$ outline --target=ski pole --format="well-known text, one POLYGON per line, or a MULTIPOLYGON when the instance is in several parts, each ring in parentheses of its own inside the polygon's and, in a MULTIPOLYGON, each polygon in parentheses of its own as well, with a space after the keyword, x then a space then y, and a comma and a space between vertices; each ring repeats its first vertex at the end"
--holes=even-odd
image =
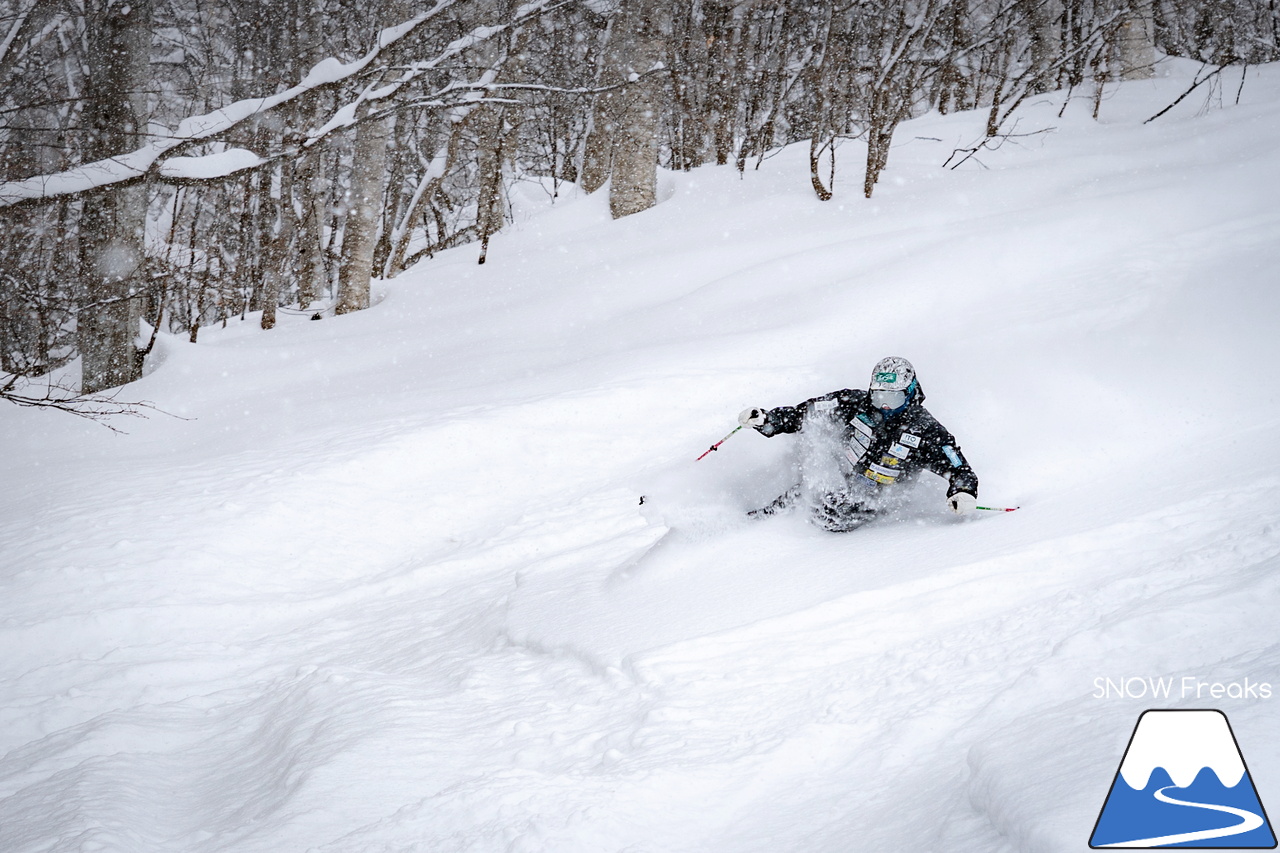
POLYGON ((1010 512, 1015 511, 1021 507, 994 507, 976 506, 975 510, 1010 512))
POLYGON ((719 450, 718 447, 744 427, 740 425, 719 441, 714 444, 706 451, 701 454, 695 461, 699 461, 713 451, 719 450))

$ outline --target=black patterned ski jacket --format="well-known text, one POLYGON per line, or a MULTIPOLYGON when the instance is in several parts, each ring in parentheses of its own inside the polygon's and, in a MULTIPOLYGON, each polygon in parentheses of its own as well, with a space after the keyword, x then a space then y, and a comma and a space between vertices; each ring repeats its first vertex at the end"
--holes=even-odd
POLYGON ((914 397, 904 410, 887 419, 870 401, 866 390, 845 389, 810 399, 794 407, 778 407, 767 412, 765 424, 755 428, 765 436, 798 432, 813 418, 824 418, 841 442, 842 464, 847 476, 861 478, 882 488, 911 479, 923 468, 949 480, 948 497, 963 491, 977 496, 978 479, 963 455, 953 435, 923 407, 924 393, 918 386, 914 397))

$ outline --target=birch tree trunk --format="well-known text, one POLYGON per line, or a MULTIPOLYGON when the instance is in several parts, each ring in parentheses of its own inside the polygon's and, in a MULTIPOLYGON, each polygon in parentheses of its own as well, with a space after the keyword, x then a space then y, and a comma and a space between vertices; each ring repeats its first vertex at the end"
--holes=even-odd
POLYGON ((1122 79, 1129 80, 1148 79, 1154 76, 1155 51, 1154 42, 1154 14, 1151 0, 1131 0, 1130 9, 1120 26, 1118 40, 1122 79))
MULTIPOLYGON (((141 372, 134 341, 139 331, 140 295, 145 286, 143 270, 147 191, 144 184, 123 189, 105 190, 85 197, 80 224, 79 262, 80 300, 77 321, 78 347, 82 357, 82 393, 94 393, 135 380, 141 372)), ((84 4, 88 72, 85 79, 83 121, 86 132, 83 160, 89 162, 128 152, 145 136, 145 101, 147 85, 152 0, 89 0, 84 4)))
POLYGON ((292 163, 282 163, 279 171, 280 197, 274 208, 275 221, 268 234, 263 249, 264 257, 262 291, 262 314, 260 324, 262 329, 267 330, 274 328, 277 321, 277 310, 281 292, 291 279, 294 266, 290 252, 297 230, 293 201, 294 187, 294 171, 292 163))
POLYGON ((325 149, 318 147, 306 153, 300 161, 296 178, 302 193, 302 209, 298 237, 299 265, 298 294, 299 304, 304 310, 321 298, 327 289, 329 281, 324 252, 324 225, 329 207, 330 184, 326 172, 325 149))
MULTIPOLYGON (((328 147, 321 142, 305 152, 296 164, 294 177, 300 208, 296 221, 296 259, 298 301, 301 308, 308 309, 327 292, 329 281, 324 249, 324 227, 330 203, 331 183, 326 166, 328 147)), ((297 63, 302 69, 311 67, 323 57, 323 25, 314 6, 300 4, 297 35, 298 53, 297 63)), ((300 133, 302 128, 323 125, 326 105, 325 96, 314 93, 301 99, 293 113, 300 133)))
MULTIPOLYGON (((612 90, 597 95, 593 100, 580 171, 580 182, 583 190, 591 194, 602 187, 608 180, 612 167, 613 142, 616 123, 617 101, 622 94, 620 90, 612 90)), ((621 82, 622 45, 617 35, 618 19, 616 14, 609 23, 606 35, 606 48, 602 53, 603 66, 597 69, 596 86, 612 86, 621 82)))
POLYGON ((657 137, 660 118, 663 112, 662 98, 665 88, 656 74, 649 74, 666 56, 665 33, 670 30, 664 0, 628 0, 623 6, 616 34, 621 38, 625 57, 622 68, 626 79, 635 81, 623 91, 614 135, 610 191, 610 211, 615 219, 642 211, 656 204, 657 137))
MULTIPOLYGON (((834 187, 827 185, 822 176, 821 156, 826 151, 830 157, 830 170, 834 184, 835 140, 849 111, 848 100, 850 85, 847 72, 850 62, 848 47, 849 19, 843 11, 830 6, 821 49, 821 59, 815 70, 817 104, 815 108, 809 156, 811 184, 819 200, 827 201, 832 198, 834 187)), ((869 146, 868 163, 872 163, 872 150, 869 146)))
POLYGON ((1061 56, 1063 47, 1062 22, 1064 11, 1062 0, 1029 0, 1030 5, 1029 14, 1031 33, 1032 61, 1037 73, 1030 88, 1036 93, 1050 92, 1057 88, 1057 74, 1052 70, 1061 56))
MULTIPOLYGON (((509 104, 497 105, 488 104, 478 107, 474 115, 477 138, 477 168, 478 190, 476 228, 481 244, 479 263, 486 263, 490 238, 505 226, 507 219, 507 182, 515 166, 516 158, 518 120, 513 120, 514 106, 509 104)), ((524 83, 527 71, 524 56, 530 36, 528 30, 516 29, 501 39, 492 40, 479 48, 478 58, 494 79, 506 83, 524 83)), ((500 19, 508 20, 517 14, 517 5, 511 0, 503 0, 498 4, 500 19)))
POLYGON ((340 265, 336 314, 343 314, 368 308, 370 303, 370 287, 373 270, 373 257, 378 234, 387 158, 387 144, 391 134, 393 118, 389 117, 363 123, 357 128, 340 265))
POLYGON ((710 141, 716 164, 725 165, 732 155, 739 99, 739 82, 736 78, 736 42, 740 37, 734 15, 738 4, 722 2, 704 2, 703 6, 707 32, 709 73, 707 83, 708 89, 706 106, 710 113, 710 141))
POLYGON ((486 105, 476 111, 478 197, 477 202, 476 228, 481 246, 478 264, 485 264, 491 236, 501 230, 506 221, 506 181, 508 165, 511 160, 512 135, 505 108, 486 105))

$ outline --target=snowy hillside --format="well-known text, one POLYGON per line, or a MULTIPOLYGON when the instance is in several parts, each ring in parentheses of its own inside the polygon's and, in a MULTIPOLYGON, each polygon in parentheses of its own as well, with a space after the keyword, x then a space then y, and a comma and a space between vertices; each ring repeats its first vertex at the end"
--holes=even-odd
POLYGON ((486 266, 462 246, 382 285, 373 309, 317 323, 299 316, 266 334, 252 322, 202 333, 199 346, 167 338, 147 377, 121 392, 178 416, 119 423, 126 436, 56 412, 0 408, 4 456, 0 532, 0 851, 372 852, 377 851, 1083 851, 1138 715, 1148 707, 1221 708, 1228 716, 1264 805, 1280 810, 1280 318, 1280 67, 1250 68, 1238 105, 1232 70, 1209 104, 1199 90, 1157 121, 1142 123, 1186 90, 1196 66, 1172 64, 1161 78, 1110 90, 1095 123, 1087 95, 1062 108, 1063 92, 1024 105, 1014 139, 952 171, 941 164, 980 138, 984 115, 929 116, 903 125, 874 200, 862 199, 859 143, 841 148, 835 200, 820 203, 808 187, 806 149, 786 149, 743 178, 729 167, 666 175, 657 208, 612 222, 603 194, 550 200, 534 185, 521 191, 519 221, 493 240, 486 266), (748 405, 779 406, 865 382, 885 354, 913 360, 933 413, 957 435, 981 480, 981 504, 1023 508, 960 520, 945 510, 941 480, 925 478, 903 518, 837 536, 790 516, 749 523, 742 515, 791 485, 797 440, 742 432, 696 463, 748 405), (1096 679, 1173 678, 1170 698, 1097 697, 1096 679), (1271 698, 1210 693, 1244 681, 1272 684, 1271 698))

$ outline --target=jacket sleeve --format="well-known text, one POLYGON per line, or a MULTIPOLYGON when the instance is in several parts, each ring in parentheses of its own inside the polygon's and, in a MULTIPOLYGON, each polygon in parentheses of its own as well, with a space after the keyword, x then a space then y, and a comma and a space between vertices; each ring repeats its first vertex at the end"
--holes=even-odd
POLYGON ((976 496, 978 492, 978 479, 961 450, 953 435, 934 420, 934 429, 930 430, 924 461, 927 468, 950 482, 946 497, 950 497, 959 492, 966 492, 976 496))
POLYGON ((811 400, 796 406, 785 406, 772 409, 766 413, 766 419, 764 424, 755 428, 761 433, 768 437, 782 433, 796 433, 803 427, 805 413, 811 400))
POLYGON ((780 407, 767 411, 765 424, 756 429, 767 437, 782 433, 795 433, 803 428, 806 418, 811 412, 826 413, 839 412, 842 405, 847 404, 852 392, 847 390, 836 391, 807 400, 795 406, 780 407))

